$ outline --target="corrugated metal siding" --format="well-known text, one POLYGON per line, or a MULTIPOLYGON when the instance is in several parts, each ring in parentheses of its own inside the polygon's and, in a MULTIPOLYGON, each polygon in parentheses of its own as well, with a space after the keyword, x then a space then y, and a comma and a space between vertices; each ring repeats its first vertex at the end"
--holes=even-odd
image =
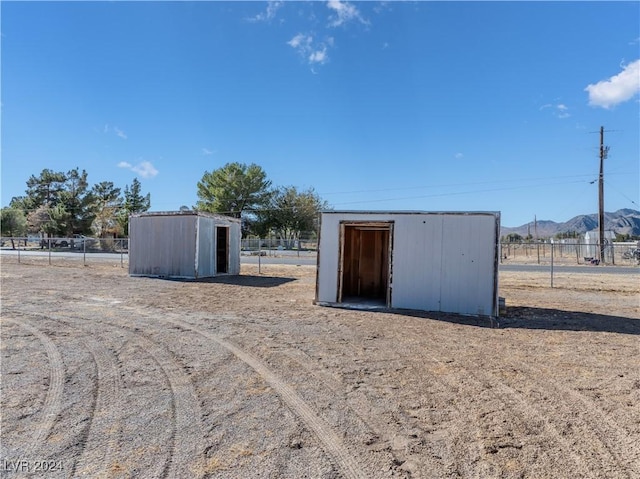
POLYGON ((234 275, 240 274, 241 262, 240 263, 241 247, 241 228, 239 223, 230 223, 229 224, 230 229, 229 236, 229 274, 234 275))
POLYGON ((198 257, 197 269, 198 277, 209 277, 215 275, 215 242, 216 222, 213 218, 203 217, 198 217, 198 240, 197 259, 198 257))
POLYGON ((135 275, 163 276, 172 277, 195 277, 196 216, 188 216, 131 216, 129 229, 130 233, 129 273, 135 275))
POLYGON ((385 213, 329 212, 322 215, 316 295, 316 302, 337 303, 340 245, 340 223, 354 221, 393 221, 392 282, 392 298, 391 307, 481 315, 497 315, 497 303, 496 224, 499 220, 499 213, 437 213, 419 212, 385 213))
POLYGON ((229 263, 228 274, 240 275, 240 258, 241 230, 239 220, 216 215, 188 212, 152 212, 130 217, 129 275, 158 276, 185 278, 200 278, 216 276, 216 226, 224 226, 229 228, 229 263))

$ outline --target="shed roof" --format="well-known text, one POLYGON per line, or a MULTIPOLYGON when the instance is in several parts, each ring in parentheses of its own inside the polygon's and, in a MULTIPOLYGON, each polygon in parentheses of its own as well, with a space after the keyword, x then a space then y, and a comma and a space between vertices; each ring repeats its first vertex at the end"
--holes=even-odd
POLYGON ((499 216, 501 212, 495 211, 435 211, 413 210, 336 210, 323 210, 321 214, 352 214, 365 215, 369 214, 374 215, 385 215, 389 214, 400 215, 420 214, 433 215, 484 215, 499 216))
POLYGON ((242 221, 240 219, 229 216, 218 214, 206 212, 189 210, 183 211, 157 211, 149 212, 137 213, 130 215, 133 217, 165 216, 196 216, 217 219, 239 223, 242 221))

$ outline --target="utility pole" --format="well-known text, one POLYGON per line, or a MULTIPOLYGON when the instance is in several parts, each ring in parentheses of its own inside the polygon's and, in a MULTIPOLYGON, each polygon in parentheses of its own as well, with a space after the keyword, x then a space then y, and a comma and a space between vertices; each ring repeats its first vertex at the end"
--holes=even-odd
POLYGON ((604 147, 604 127, 601 126, 600 131, 600 164, 598 189, 599 193, 599 212, 598 216, 599 232, 600 263, 603 264, 605 259, 605 254, 604 211, 604 186, 603 164, 608 152, 608 147, 604 147))

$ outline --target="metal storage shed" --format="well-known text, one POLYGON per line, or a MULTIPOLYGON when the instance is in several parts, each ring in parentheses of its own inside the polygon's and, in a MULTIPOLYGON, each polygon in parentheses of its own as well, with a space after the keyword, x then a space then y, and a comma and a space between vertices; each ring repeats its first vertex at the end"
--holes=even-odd
POLYGON ((498 316, 498 280, 500 212, 423 212, 419 211, 383 212, 329 211, 321 214, 315 303, 321 305, 361 308, 375 307, 447 312, 483 316, 498 316))
POLYGON ((236 275, 240 273, 240 247, 241 231, 239 219, 207 213, 190 211, 178 211, 176 212, 150 212, 131 215, 129 225, 129 274, 133 276, 150 276, 180 278, 201 278, 222 275, 236 275))

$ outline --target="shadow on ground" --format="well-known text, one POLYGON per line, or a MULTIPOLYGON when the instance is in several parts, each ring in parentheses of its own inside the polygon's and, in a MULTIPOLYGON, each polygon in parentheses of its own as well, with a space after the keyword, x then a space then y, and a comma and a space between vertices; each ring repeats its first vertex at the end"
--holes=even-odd
POLYGON ((640 335, 640 319, 581 312, 566 311, 553 309, 526 307, 510 307, 504 317, 499 318, 500 328, 519 328, 597 332, 607 332, 640 335))
POLYGON ((158 278, 163 280, 190 283, 200 283, 225 284, 246 287, 266 288, 275 287, 297 280, 296 278, 262 276, 250 275, 232 275, 228 276, 221 276, 195 279, 175 278, 158 278))
POLYGON ((386 312, 407 316, 418 317, 457 324, 486 328, 515 329, 541 329, 553 331, 570 331, 603 332, 640 335, 640 319, 581 312, 566 311, 554 309, 527 307, 509 307, 507 314, 496 319, 458 315, 447 313, 413 311, 399 310, 386 312))

